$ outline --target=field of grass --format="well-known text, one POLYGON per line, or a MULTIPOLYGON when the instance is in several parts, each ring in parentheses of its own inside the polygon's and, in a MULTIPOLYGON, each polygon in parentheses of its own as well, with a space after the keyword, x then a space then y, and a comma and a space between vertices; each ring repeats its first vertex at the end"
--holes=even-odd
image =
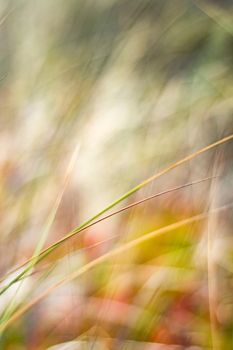
POLYGON ((226 0, 0 0, 0 278, 0 350, 111 350, 229 350, 233 348, 233 74, 233 2, 226 0))

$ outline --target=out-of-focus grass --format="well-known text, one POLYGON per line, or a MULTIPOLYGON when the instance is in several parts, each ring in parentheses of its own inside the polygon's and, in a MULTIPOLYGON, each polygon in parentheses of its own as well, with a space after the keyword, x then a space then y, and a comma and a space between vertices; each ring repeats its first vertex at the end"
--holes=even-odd
MULTIPOLYGON (((4 1, 0 1, 0 216, 1 223, 0 254, 1 288, 8 285, 21 274, 24 278, 5 289, 0 298, 1 325, 55 284, 104 256, 157 229, 232 202, 232 141, 227 142, 163 174, 153 182, 137 187, 145 179, 198 150, 232 133, 232 105, 233 9, 231 1, 137 0, 65 0, 4 1), (150 200, 92 226, 68 240, 41 261, 33 260, 28 269, 30 276, 23 276, 23 268, 13 273, 9 273, 42 250, 61 240, 89 217, 94 217, 122 194, 133 188, 132 197, 125 196, 126 205, 150 196, 155 193, 216 174, 220 177, 150 200), (70 160, 75 149, 79 150, 77 158, 70 168, 70 160)), ((229 349, 233 346, 232 301, 232 208, 217 213, 212 214, 202 223, 183 227, 134 246, 122 254, 103 261, 78 278, 53 291, 14 322, 1 334, 0 349, 45 349, 57 345, 56 349, 194 349, 229 349)))

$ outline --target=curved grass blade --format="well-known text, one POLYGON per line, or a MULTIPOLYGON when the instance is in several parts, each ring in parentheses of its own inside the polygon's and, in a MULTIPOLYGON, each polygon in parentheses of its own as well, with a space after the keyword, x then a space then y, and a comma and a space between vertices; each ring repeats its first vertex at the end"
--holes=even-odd
POLYGON ((142 188, 156 179, 176 168, 181 165, 208 151, 208 150, 212 149, 233 139, 233 134, 230 135, 219 140, 191 154, 172 164, 134 187, 116 200, 111 203, 106 207, 95 215, 73 230, 64 237, 53 244, 47 248, 43 251, 42 251, 40 256, 33 256, 30 261, 29 267, 24 270, 13 280, 0 291, 0 295, 4 293, 8 288, 23 277, 31 269, 30 265, 38 263, 40 261, 63 243, 67 241, 67 240, 75 235, 80 232, 90 224, 112 208, 142 188))

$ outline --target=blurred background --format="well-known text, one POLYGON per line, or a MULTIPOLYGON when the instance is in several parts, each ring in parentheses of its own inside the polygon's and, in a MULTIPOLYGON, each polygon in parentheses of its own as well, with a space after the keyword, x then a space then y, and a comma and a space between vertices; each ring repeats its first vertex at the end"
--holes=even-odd
MULTIPOLYGON (((233 167, 233 143, 230 141, 205 153, 167 173, 118 204, 117 209, 162 191, 208 177, 218 177, 174 191, 126 210, 79 233, 30 269, 30 275, 4 289, 20 272, 9 273, 37 252, 59 240, 133 187, 173 163, 209 144, 233 133, 233 4, 231 0, 65 0, 0 0, 0 249, 1 294, 0 299, 1 326, 17 312, 48 288, 99 257, 150 232, 194 215, 232 203, 233 167)), ((67 350, 92 349, 122 349, 171 350, 230 349, 233 345, 233 263, 232 208, 211 215, 204 221, 181 227, 134 246, 126 252, 99 263, 82 275, 57 288, 9 325, 0 335, 0 349, 14 350, 33 349, 67 350)))

